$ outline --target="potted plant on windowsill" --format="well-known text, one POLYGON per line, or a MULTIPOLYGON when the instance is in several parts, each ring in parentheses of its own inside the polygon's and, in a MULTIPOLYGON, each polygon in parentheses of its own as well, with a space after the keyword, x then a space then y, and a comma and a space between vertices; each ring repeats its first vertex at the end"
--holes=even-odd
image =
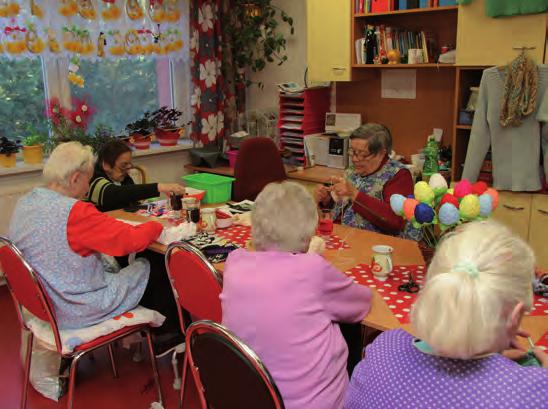
POLYGON ((38 131, 32 125, 28 127, 29 134, 23 139, 22 144, 23 159, 26 164, 39 164, 43 162, 43 145, 47 142, 48 138, 47 134, 43 134, 38 131))
POLYGON ((19 141, 12 141, 4 137, 0 137, 0 166, 5 167, 16 167, 16 154, 20 149, 20 145, 19 141))
POLYGON ((183 128, 177 126, 177 123, 182 114, 182 112, 174 108, 169 108, 166 106, 162 106, 161 108, 152 113, 152 119, 155 125, 155 134, 158 141, 161 146, 176 146, 181 135, 181 131, 183 128))
POLYGON ((147 149, 150 147, 152 130, 154 129, 155 122, 153 120, 152 114, 148 111, 144 113, 143 117, 138 120, 133 122, 126 125, 126 129, 129 134, 131 143, 135 146, 136 149, 147 149))

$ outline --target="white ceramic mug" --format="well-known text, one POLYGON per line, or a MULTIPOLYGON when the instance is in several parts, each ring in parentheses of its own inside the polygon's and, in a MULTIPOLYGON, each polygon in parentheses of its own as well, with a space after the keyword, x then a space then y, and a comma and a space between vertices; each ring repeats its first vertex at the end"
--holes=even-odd
POLYGON ((393 266, 391 256, 392 251, 393 253, 393 247, 386 245, 378 245, 371 247, 374 253, 372 258, 371 269, 372 273, 378 281, 385 281, 392 270, 393 266))

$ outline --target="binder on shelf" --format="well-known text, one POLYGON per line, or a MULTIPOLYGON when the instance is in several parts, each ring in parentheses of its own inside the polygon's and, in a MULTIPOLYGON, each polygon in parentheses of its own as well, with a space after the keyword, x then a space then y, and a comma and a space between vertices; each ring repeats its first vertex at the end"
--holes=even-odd
POLYGON ((371 13, 381 13, 390 11, 390 4, 391 0, 371 0, 371 13))

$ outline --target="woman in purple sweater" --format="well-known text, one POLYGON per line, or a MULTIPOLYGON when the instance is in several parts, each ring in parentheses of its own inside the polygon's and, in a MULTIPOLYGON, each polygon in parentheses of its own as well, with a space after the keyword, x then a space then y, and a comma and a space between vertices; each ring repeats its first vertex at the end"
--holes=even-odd
MULTIPOLYGON (((500 353, 513 345, 523 315, 532 305, 532 284, 535 262, 533 252, 527 244, 504 227, 494 222, 474 222, 464 226, 444 240, 437 250, 428 271, 426 284, 413 308, 411 319, 418 340, 403 330, 388 331, 379 336, 365 351, 365 359, 356 367, 351 380, 345 404, 345 409, 382 408, 547 408, 548 370, 541 367, 521 366, 500 353)), ((548 366, 545 353, 536 348, 535 353, 542 366, 548 366)))
POLYGON ((290 182, 268 184, 257 198, 252 214, 252 234, 255 251, 238 250, 231 253, 225 265, 223 289, 221 296, 224 324, 246 342, 261 358, 273 377, 280 391, 287 409, 341 409, 348 382, 346 367, 348 351, 337 322, 355 323, 361 321, 370 309, 371 291, 366 287, 356 284, 319 255, 306 253, 318 221, 317 208, 314 200, 302 185, 290 182))

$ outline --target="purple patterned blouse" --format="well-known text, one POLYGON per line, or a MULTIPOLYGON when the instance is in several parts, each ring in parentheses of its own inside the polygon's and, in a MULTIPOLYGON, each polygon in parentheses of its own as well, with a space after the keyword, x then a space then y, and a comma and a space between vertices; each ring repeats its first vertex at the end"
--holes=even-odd
POLYGON ((523 367, 499 354, 494 354, 481 359, 463 360, 444 358, 427 354, 418 350, 413 344, 413 336, 402 330, 392 330, 382 334, 370 345, 366 349, 366 356, 354 370, 347 393, 344 409, 381 408, 494 408, 498 409, 511 408, 548 408, 548 369, 535 367, 523 367))

